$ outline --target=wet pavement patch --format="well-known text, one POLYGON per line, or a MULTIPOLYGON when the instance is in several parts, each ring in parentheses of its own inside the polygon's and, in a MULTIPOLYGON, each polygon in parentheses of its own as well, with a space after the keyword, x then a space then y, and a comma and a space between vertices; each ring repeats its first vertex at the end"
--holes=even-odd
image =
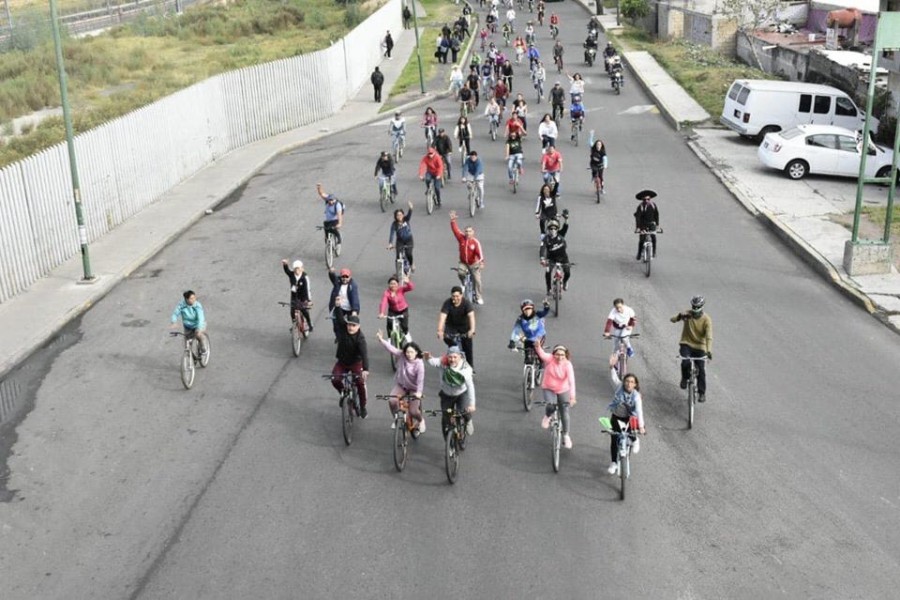
POLYGON ((246 182, 237 188, 214 207, 214 211, 220 211, 239 201, 243 196, 249 182, 246 182))
POLYGON ((81 339, 81 317, 72 321, 56 336, 6 375, 0 382, 0 502, 11 502, 16 496, 16 490, 8 489, 9 468, 7 463, 13 447, 18 437, 17 428, 34 408, 36 396, 44 379, 58 356, 81 339))

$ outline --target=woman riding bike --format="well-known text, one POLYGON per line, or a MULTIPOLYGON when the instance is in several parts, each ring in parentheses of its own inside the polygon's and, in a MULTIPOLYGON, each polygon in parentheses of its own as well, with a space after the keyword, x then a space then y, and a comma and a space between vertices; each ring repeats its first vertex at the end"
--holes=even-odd
POLYGON ((594 143, 590 151, 590 165, 592 181, 599 178, 600 193, 605 195, 605 190, 604 173, 608 162, 606 148, 604 143, 598 139, 594 143))
POLYGON ((568 449, 572 448, 573 444, 569 433, 570 425, 569 407, 576 405, 576 392, 574 368, 570 360, 570 352, 565 346, 558 344, 553 349, 552 354, 548 354, 538 343, 535 349, 544 366, 544 371, 541 384, 545 403, 547 402, 545 415, 542 420, 541 425, 543 429, 549 429, 552 415, 559 409, 562 428, 564 446, 568 449))
POLYGON ((413 396, 409 399, 408 406, 409 414, 416 426, 414 437, 425 432, 426 428, 424 419, 420 409, 425 377, 423 354, 419 346, 414 342, 406 342, 402 348, 395 348, 384 336, 380 328, 375 335, 385 349, 397 358, 397 366, 393 381, 393 386, 390 393, 389 405, 392 416, 396 414, 399 409, 400 399, 405 396, 413 396))
POLYGON ((425 130, 425 135, 430 144, 433 144, 437 132, 438 118, 436 113, 433 108, 429 106, 425 110, 423 120, 421 125, 425 130))
MULTIPOLYGON (((633 374, 629 373, 620 381, 616 368, 618 357, 615 353, 609 358, 609 369, 610 379, 615 389, 613 396, 613 401, 608 405, 611 412, 610 421, 614 432, 622 431, 620 421, 630 421, 630 417, 636 417, 638 421, 639 433, 645 434, 645 426, 642 409, 642 400, 638 378, 633 374)), ((610 448, 611 462, 607 470, 610 475, 616 474, 618 469, 617 457, 618 453, 618 441, 617 436, 610 435, 610 448)), ((632 433, 632 452, 636 454, 640 451, 640 441, 632 433)))

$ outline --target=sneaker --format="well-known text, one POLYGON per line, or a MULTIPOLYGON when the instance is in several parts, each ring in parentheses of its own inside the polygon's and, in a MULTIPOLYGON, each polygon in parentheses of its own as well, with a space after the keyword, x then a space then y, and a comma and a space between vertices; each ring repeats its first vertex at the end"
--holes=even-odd
POLYGON ((563 290, 566 291, 568 290, 568 284, 569 283, 565 282, 563 284, 563 290))
POLYGON ((406 333, 404 337, 404 343, 408 344, 412 342, 412 339, 409 333, 406 333))
POLYGON ((484 305, 484 301, 483 298, 480 297, 476 299, 476 304, 480 305, 484 305))
POLYGON ((466 426, 466 434, 470 436, 474 434, 474 425, 473 420, 470 419, 467 423, 466 426))
POLYGON ((698 393, 698 402, 702 403, 705 402, 705 393, 698 393))
POLYGON ((339 257, 341 254, 341 250, 342 248, 340 243, 337 243, 335 247, 335 254, 339 257))
POLYGON ((413 264, 410 268, 411 273, 412 272, 415 272, 416 270, 415 264, 414 266, 413 264))
POLYGON ((362 406, 359 410, 359 415, 361 419, 366 419, 367 417, 368 412, 366 407, 362 406))
POLYGON ((419 434, 425 433, 426 429, 426 424, 424 419, 421 419, 418 424, 418 430, 419 434))
POLYGON ((632 442, 632 452, 637 455, 640 451, 640 440, 641 439, 637 438, 632 442))
POLYGON ((391 423, 390 429, 393 430, 397 429, 396 428, 396 420, 393 420, 391 423))
POLYGON ((607 469, 608 474, 613 475, 617 474, 618 470, 618 464, 615 462, 611 462, 608 468, 607 469))
POLYGON ((314 330, 314 326, 310 323, 308 323, 307 326, 307 333, 312 333, 314 330))
POLYGON ((637 262, 638 261, 641 261, 642 259, 641 253, 640 255, 639 253, 636 257, 637 262))
POLYGON ((685 389, 687 388, 688 380, 684 378, 682 378, 679 385, 680 385, 680 389, 684 390, 685 389))
POLYGON ((551 421, 551 417, 549 415, 545 415, 542 419, 541 424, 542 429, 548 429, 550 425, 551 421))
POLYGON ((601 195, 605 195, 605 187, 601 186, 601 190, 600 191, 601 195))
POLYGON ((633 348, 629 347, 626 350, 626 354, 627 358, 631 358, 635 355, 634 354, 633 348))
POLYGON ((574 446, 573 445, 571 438, 569 434, 564 434, 563 439, 564 445, 566 449, 570 449, 574 446))

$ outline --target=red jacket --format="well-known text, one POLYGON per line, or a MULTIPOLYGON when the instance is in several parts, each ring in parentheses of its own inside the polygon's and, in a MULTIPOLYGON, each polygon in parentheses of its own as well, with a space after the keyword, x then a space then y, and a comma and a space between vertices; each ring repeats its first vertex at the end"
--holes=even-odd
POLYGON ((418 174, 420 178, 425 176, 426 171, 434 177, 439 178, 443 176, 444 166, 442 157, 437 152, 432 149, 424 156, 420 162, 418 174))
POLYGON ((456 220, 451 220, 451 229, 459 244, 459 261, 469 266, 474 265, 484 260, 480 242, 476 238, 468 239, 458 226, 456 220))

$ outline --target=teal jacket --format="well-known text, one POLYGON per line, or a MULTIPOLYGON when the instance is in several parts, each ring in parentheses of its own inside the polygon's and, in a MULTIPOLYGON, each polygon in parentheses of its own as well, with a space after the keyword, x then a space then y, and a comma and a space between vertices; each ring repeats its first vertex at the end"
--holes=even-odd
POLYGON ((206 328, 206 322, 203 308, 199 301, 195 301, 193 305, 188 305, 185 300, 181 300, 175 308, 171 317, 171 322, 175 324, 180 316, 183 324, 186 328, 202 330, 206 328))

